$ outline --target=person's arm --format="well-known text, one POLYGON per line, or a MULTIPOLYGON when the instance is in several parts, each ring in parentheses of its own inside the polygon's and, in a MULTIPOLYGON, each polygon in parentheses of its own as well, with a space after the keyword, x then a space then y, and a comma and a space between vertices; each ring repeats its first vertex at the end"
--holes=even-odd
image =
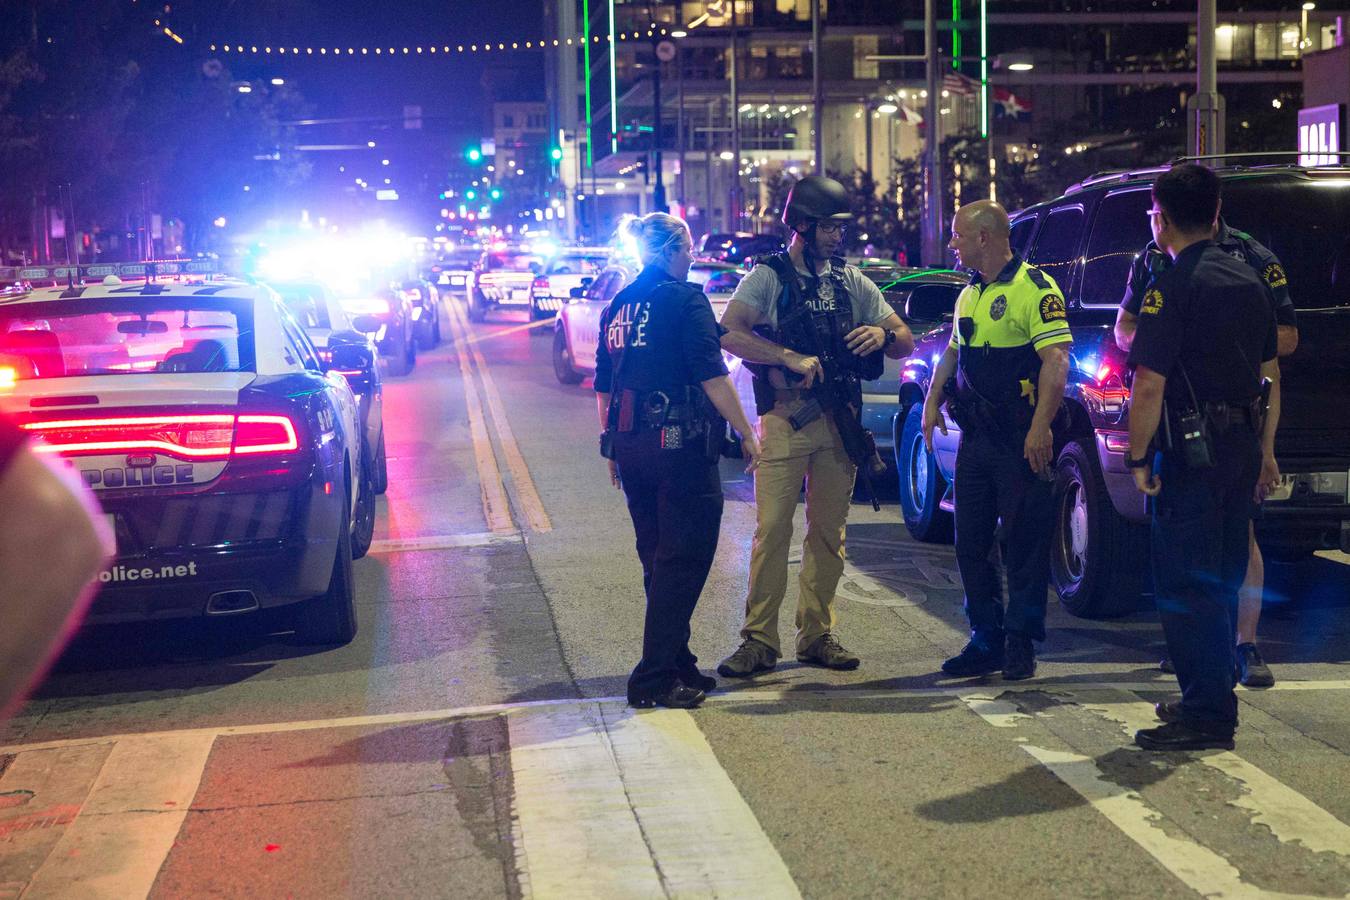
POLYGON ((851 330, 845 337, 846 346, 857 356, 866 356, 882 348, 889 358, 898 359, 906 357, 913 351, 914 340, 909 328, 888 303, 877 284, 852 267, 847 267, 845 271, 849 280, 851 292, 856 290, 862 314, 857 319, 871 324, 861 325, 851 330), (896 335, 888 347, 886 342, 888 332, 896 335))
POLYGON ((925 444, 930 453, 933 449, 932 431, 936 427, 945 437, 948 433, 944 417, 941 411, 941 405, 945 399, 945 384, 955 374, 958 358, 958 348, 953 344, 948 344, 931 378, 928 392, 925 398, 922 421, 922 428, 925 444))
POLYGON ((720 322, 727 332, 721 337, 721 348, 748 362, 782 366, 803 377, 800 387, 809 389, 822 374, 821 364, 817 357, 803 355, 773 342, 754 333, 753 327, 758 315, 753 308, 732 298, 728 305, 720 322))
POLYGON ((758 468, 761 455, 760 446, 755 433, 749 422, 729 377, 725 374, 701 382, 702 389, 722 417, 727 420, 742 438, 742 450, 749 461, 745 470, 748 474, 758 468))
POLYGON ((1131 264, 1124 293, 1121 300, 1114 329, 1114 338, 1119 349, 1128 353, 1131 348, 1136 332, 1142 297, 1152 277, 1148 265, 1149 256, 1158 252, 1151 243, 1133 259, 1131 264))
POLYGON ((95 577, 114 551, 112 537, 88 489, 64 463, 21 446, 0 475, 0 622, 0 719, 13 710, 54 659, 77 626, 96 588, 95 577))
POLYGON ((1119 349, 1128 353, 1133 343, 1138 323, 1138 315, 1122 307, 1118 309, 1114 332, 1115 342, 1119 349))
MULTIPOLYGON (((1129 416, 1129 455, 1131 459, 1142 459, 1148 452, 1161 420, 1166 378, 1143 364, 1137 366, 1132 387, 1129 416)), ((1147 467, 1131 469, 1137 488, 1149 496, 1156 496, 1161 488, 1161 480, 1147 467)))
POLYGON ((1051 424, 1061 404, 1067 377, 1069 358, 1067 343, 1055 343, 1037 349, 1042 362, 1038 381, 1036 406, 1031 425, 1024 443, 1024 455, 1033 471, 1040 475, 1053 461, 1054 442, 1051 424))

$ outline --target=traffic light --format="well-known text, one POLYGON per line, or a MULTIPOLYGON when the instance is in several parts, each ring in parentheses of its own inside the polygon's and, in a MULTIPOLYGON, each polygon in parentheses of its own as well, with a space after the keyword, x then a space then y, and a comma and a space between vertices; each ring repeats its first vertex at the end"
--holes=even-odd
POLYGON ((492 200, 500 200, 502 195, 502 191, 498 188, 493 187, 490 191, 490 196, 492 200))
POLYGON ((472 189, 464 191, 464 196, 466 199, 471 201, 476 199, 476 191, 472 189))
POLYGON ((465 153, 466 159, 472 164, 479 164, 482 160, 482 152, 478 147, 472 146, 467 149, 465 153))
POLYGON ((554 163, 562 161, 563 153, 561 148, 555 146, 550 149, 550 157, 554 163))

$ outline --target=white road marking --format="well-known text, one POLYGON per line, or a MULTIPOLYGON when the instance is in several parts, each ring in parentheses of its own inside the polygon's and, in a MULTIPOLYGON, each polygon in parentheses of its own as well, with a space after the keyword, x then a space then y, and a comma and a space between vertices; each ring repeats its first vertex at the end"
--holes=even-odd
POLYGON ((148 894, 185 819, 201 779, 215 736, 187 731, 183 733, 118 738, 79 813, 33 878, 24 898, 141 898, 148 894))
POLYGON ((1002 694, 1001 690, 981 693, 961 693, 958 699, 987 722, 995 727, 1005 728, 1016 727, 1021 720, 1028 720, 1033 717, 1022 712, 1012 701, 996 698, 995 693, 1002 694))
POLYGON ((368 553, 373 554, 386 554, 484 546, 518 542, 520 537, 519 532, 484 532, 464 534, 438 535, 408 538, 393 538, 372 541, 368 553))
POLYGON ((520 856, 533 897, 733 897, 796 898, 800 896, 784 863, 687 711, 667 710, 636 713, 619 700, 577 707, 530 711, 509 719, 520 856))

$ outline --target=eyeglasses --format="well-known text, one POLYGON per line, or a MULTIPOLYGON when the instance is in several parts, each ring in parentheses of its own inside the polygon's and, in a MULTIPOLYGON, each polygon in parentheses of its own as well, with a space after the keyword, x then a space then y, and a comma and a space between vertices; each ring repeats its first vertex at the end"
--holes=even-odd
POLYGON ((1162 215, 1164 211, 1160 209, 1156 208, 1151 208, 1145 212, 1150 219, 1156 215, 1162 215))
POLYGON ((845 223, 835 222, 818 222, 816 226, 818 230, 822 231, 828 234, 842 234, 847 226, 845 223))

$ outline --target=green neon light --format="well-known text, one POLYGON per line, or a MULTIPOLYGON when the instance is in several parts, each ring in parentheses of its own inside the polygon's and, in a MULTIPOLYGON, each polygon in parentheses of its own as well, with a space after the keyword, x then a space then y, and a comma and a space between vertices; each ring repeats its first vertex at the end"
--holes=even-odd
POLYGON ((617 153, 617 96, 616 73, 616 55, 617 41, 615 27, 615 0, 608 0, 609 54, 610 109, 611 129, 611 153, 617 153))
POLYGON ((914 273, 897 279, 887 284, 883 285, 878 288, 883 292, 909 280, 927 277, 936 274, 942 274, 946 273, 955 274, 963 274, 957 270, 951 269, 931 269, 914 273))
POLYGON ((585 107, 587 134, 587 146, 586 151, 588 168, 593 167, 593 138, 591 76, 591 57, 590 50, 591 38, 589 0, 582 0, 584 25, 583 62, 585 70, 584 85, 585 107))
POLYGON ((961 0, 952 0, 952 68, 959 71, 960 67, 959 59, 962 51, 962 33, 958 25, 962 19, 961 0))
POLYGON ((988 17, 987 0, 980 0, 980 69, 981 91, 981 138, 987 138, 989 133, 989 119, 991 99, 988 78, 988 59, 987 26, 988 17))

